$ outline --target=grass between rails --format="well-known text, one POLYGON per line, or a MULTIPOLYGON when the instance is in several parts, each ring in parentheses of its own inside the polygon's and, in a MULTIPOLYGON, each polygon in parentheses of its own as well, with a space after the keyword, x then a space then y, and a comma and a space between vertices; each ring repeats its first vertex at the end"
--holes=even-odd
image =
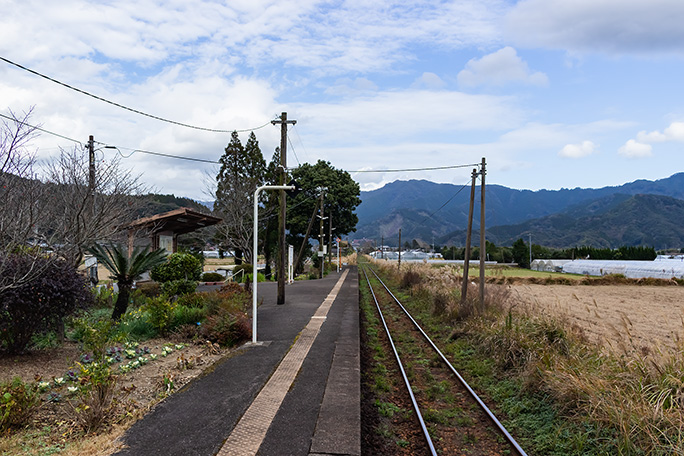
POLYGON ((680 431, 684 426, 682 407, 684 400, 684 351, 680 349, 674 353, 644 352, 633 347, 624 347, 620 353, 609 353, 586 343, 579 332, 560 321, 511 301, 502 287, 488 285, 486 309, 480 312, 466 312, 458 308, 459 278, 442 270, 412 265, 397 273, 396 266, 383 272, 383 276, 398 286, 409 271, 417 277, 404 284, 404 292, 399 297, 414 313, 426 330, 494 411, 530 455, 600 455, 604 454, 647 455, 684 454, 684 440, 680 431))

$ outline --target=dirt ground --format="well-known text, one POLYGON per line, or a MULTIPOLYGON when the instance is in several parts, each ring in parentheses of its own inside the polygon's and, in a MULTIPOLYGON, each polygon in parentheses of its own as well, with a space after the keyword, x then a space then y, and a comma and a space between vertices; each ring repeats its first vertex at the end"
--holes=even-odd
MULTIPOLYGON (((121 446, 115 439, 137 418, 141 416, 166 395, 174 393, 222 358, 229 356, 232 351, 207 342, 201 343, 191 343, 169 339, 152 339, 140 344, 139 348, 148 347, 149 354, 144 355, 149 361, 140 367, 118 375, 116 396, 126 404, 126 411, 132 418, 95 439, 96 448, 91 451, 77 451, 78 454, 103 455, 116 451, 121 446), (165 345, 174 351, 163 357, 162 350, 165 345), (150 359, 152 354, 157 355, 155 360, 150 359), (97 438, 104 439, 105 445, 97 438)), ((78 384, 66 382, 60 387, 56 386, 55 379, 66 378, 66 372, 77 367, 76 362, 80 360, 81 351, 77 343, 68 341, 58 348, 34 351, 21 356, 0 356, 0 382, 19 377, 26 381, 38 380, 50 383, 49 389, 43 392, 40 406, 32 421, 34 429, 51 428, 50 435, 44 438, 50 444, 62 444, 74 430, 74 413, 69 403, 76 398, 69 393, 67 387, 78 384), (52 402, 45 399, 51 393, 58 394, 62 397, 58 402, 52 402)), ((0 439, 0 454, 16 454, 13 445, 0 439)), ((123 358, 122 362, 112 365, 116 373, 120 364, 125 364, 132 360, 123 358)))
POLYGON ((590 286, 515 284, 512 288, 513 296, 517 296, 524 302, 535 304, 554 313, 566 316, 571 323, 575 323, 582 327, 589 340, 604 345, 619 347, 619 343, 627 343, 637 349, 660 347, 675 348, 678 340, 684 333, 684 287, 672 286, 604 285, 590 286))

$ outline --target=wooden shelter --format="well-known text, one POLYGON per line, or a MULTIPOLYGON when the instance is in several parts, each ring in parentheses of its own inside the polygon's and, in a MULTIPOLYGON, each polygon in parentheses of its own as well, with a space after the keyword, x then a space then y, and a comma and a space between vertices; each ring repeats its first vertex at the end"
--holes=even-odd
POLYGON ((171 211, 139 219, 132 222, 128 225, 128 240, 129 252, 133 250, 133 245, 136 233, 142 231, 149 234, 151 241, 151 249, 154 250, 161 247, 165 249, 170 253, 175 253, 177 250, 177 236, 183 234, 191 232, 204 227, 214 225, 220 223, 223 219, 208 215, 186 207, 182 207, 171 211))

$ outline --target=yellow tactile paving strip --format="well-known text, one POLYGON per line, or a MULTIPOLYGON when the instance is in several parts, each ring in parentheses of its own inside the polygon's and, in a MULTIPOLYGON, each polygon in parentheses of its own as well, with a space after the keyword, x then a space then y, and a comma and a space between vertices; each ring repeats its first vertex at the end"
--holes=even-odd
POLYGON ((263 441, 268 429, 292 384, 301 366, 316 338, 331 306, 335 299, 348 273, 346 269, 324 301, 319 307, 290 350, 283 359, 274 373, 237 424, 217 455, 218 456, 255 456, 263 441))

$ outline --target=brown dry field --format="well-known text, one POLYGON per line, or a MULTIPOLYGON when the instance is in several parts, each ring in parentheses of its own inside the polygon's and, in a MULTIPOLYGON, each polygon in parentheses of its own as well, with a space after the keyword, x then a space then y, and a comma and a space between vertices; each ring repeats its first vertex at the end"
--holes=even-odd
POLYGON ((665 348, 675 348, 683 333, 684 325, 684 287, 676 286, 604 285, 584 286, 521 284, 514 284, 511 288, 514 297, 519 297, 522 303, 529 303, 553 314, 565 317, 570 323, 580 325, 589 341, 616 348, 622 343, 637 349, 660 347, 665 348))

